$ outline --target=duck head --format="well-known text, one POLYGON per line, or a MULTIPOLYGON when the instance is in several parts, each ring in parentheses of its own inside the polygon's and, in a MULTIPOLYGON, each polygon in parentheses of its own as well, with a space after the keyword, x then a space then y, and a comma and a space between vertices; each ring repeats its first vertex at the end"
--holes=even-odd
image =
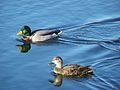
POLYGON ((49 65, 54 64, 57 66, 55 67, 62 69, 63 65, 63 61, 61 57, 57 56, 55 57, 54 57, 52 61, 49 63, 49 65))
POLYGON ((31 34, 31 30, 29 26, 23 26, 19 32, 18 31, 17 36, 24 35, 30 36, 31 34))

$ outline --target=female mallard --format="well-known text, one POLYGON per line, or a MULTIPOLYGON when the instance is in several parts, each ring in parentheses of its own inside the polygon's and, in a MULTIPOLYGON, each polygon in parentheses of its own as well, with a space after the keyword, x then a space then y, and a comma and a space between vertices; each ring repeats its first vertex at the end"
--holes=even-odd
POLYGON ((45 41, 58 37, 59 33, 60 35, 60 30, 53 30, 49 29, 47 30, 43 29, 39 29, 32 32, 31 31, 30 27, 28 26, 23 26, 19 32, 18 31, 17 36, 22 35, 26 35, 22 37, 24 38, 21 38, 26 41, 36 42, 40 42, 45 41))
POLYGON ((90 66, 83 66, 75 64, 71 64, 63 66, 63 61, 61 57, 57 56, 56 57, 55 56, 50 64, 49 62, 49 65, 54 64, 56 64, 56 66, 53 70, 54 73, 66 76, 85 76, 93 73, 94 70, 90 68, 88 67, 90 66))

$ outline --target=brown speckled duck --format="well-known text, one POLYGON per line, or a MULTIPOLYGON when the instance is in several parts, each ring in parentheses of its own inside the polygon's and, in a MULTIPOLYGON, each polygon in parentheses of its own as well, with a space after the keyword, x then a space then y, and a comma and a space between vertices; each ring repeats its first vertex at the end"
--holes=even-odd
POLYGON ((86 76, 93 73, 95 71, 88 66, 83 66, 75 64, 71 64, 63 66, 63 61, 61 57, 57 56, 56 57, 55 56, 50 64, 49 62, 49 65, 53 64, 57 64, 56 65, 53 70, 54 73, 57 74, 63 75, 66 76, 86 76))

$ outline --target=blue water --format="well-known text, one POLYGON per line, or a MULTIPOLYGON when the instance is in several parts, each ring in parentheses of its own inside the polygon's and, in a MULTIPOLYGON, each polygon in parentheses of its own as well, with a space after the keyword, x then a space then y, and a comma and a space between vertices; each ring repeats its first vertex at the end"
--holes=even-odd
POLYGON ((0 3, 0 45, 0 86, 0 90, 57 90, 55 89, 62 90, 119 90, 120 88, 120 28, 120 1, 118 0, 63 0, 65 1, 57 0, 1 0, 0 3), (80 78, 71 78, 62 77, 62 81, 61 86, 57 87, 52 83, 49 82, 49 78, 50 79, 54 80, 55 78, 50 67, 49 68, 48 64, 56 54, 62 57, 65 64, 69 64, 74 63, 82 65, 91 65, 92 68, 95 69, 94 75, 90 77, 80 78), (16 38, 16 34, 24 24, 30 26, 32 30, 43 28, 50 28, 59 29, 63 31, 58 40, 51 42, 47 43, 27 44, 30 48, 24 53, 19 50, 15 45, 23 45, 23 42, 21 42, 16 38))

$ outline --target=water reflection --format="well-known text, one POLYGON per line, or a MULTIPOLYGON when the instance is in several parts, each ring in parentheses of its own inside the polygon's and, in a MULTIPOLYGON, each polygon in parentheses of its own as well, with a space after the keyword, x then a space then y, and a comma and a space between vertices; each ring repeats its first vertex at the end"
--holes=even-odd
POLYGON ((27 41, 24 41, 23 44, 19 45, 16 45, 17 48, 23 53, 27 53, 31 48, 31 43, 27 41))
MULTIPOLYGON (((43 42, 39 42, 33 43, 38 46, 45 45, 43 46, 48 45, 46 46, 50 45, 54 45, 52 44, 57 45, 55 44, 60 45, 61 43, 61 45, 65 44, 63 45, 75 45, 86 44, 90 45, 88 44, 97 44, 107 49, 116 51, 120 51, 120 38, 115 39, 111 40, 100 40, 102 41, 96 40, 83 39, 81 38, 82 39, 75 38, 71 38, 67 36, 64 36, 64 32, 59 38, 54 39, 43 42)), ((31 48, 31 44, 34 44, 30 42, 22 39, 20 40, 17 39, 17 41, 24 43, 22 44, 16 45, 17 49, 18 47, 19 49, 22 53, 27 53, 31 48)))
POLYGON ((55 86, 60 87, 62 84, 63 79, 62 75, 55 75, 54 73, 54 78, 56 79, 53 80, 51 79, 47 80, 55 86))
POLYGON ((72 76, 66 77, 68 76, 63 76, 59 74, 52 73, 52 74, 54 77, 54 79, 48 79, 48 81, 54 85, 54 86, 59 87, 63 84, 65 84, 61 82, 63 82, 63 78, 70 79, 68 80, 73 80, 79 82, 86 80, 92 77, 93 75, 94 77, 94 74, 90 74, 80 77, 72 76))
POLYGON ((59 44, 64 45, 62 44, 67 45, 69 45, 67 43, 61 40, 58 39, 60 38, 57 38, 49 40, 43 42, 39 42, 33 43, 29 41, 25 40, 24 41, 22 37, 21 39, 16 39, 17 41, 22 43, 23 44, 19 44, 15 46, 22 52, 20 53, 27 53, 31 48, 31 44, 33 44, 39 46, 44 45, 44 46, 48 45, 46 46, 53 45, 61 45, 59 44))
POLYGON ((95 75, 93 74, 89 74, 82 76, 65 76, 58 74, 52 73, 52 74, 54 77, 54 79, 48 79, 48 81, 54 85, 54 86, 59 87, 63 84, 63 79, 65 78, 71 80, 73 80, 77 82, 81 82, 89 79, 89 78, 93 78, 91 77, 95 75))

